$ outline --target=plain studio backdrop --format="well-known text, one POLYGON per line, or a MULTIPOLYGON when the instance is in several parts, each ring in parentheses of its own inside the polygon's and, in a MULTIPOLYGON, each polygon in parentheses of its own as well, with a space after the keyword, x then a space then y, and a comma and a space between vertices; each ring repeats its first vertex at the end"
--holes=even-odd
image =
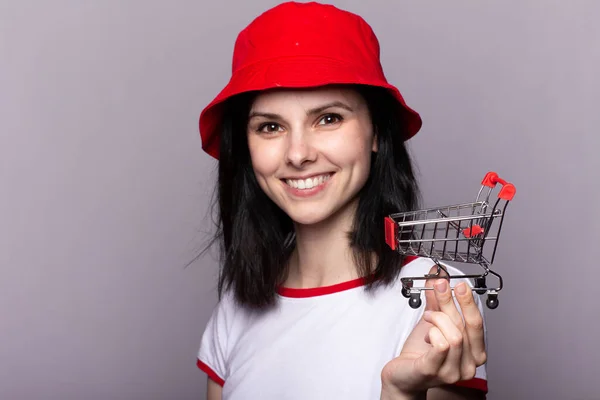
MULTIPOLYGON (((215 304, 216 256, 207 255, 186 268, 213 228, 207 216, 216 162, 203 153, 197 127, 198 114, 227 81, 235 36, 252 18, 278 2, 266 0, 203 0, 0 1, 0 400, 204 399, 206 376, 195 367, 195 357, 203 329, 215 304)), ((598 383, 600 351, 600 278, 595 255, 600 249, 598 130, 600 123, 600 2, 594 0, 432 1, 339 0, 333 4, 365 16, 380 38, 385 72, 424 119, 423 130, 409 144, 417 162, 427 206, 473 201, 485 172, 492 169, 517 186, 517 195, 509 207, 494 267, 506 279, 498 310, 486 310, 489 335, 489 399, 600 399, 598 383)))

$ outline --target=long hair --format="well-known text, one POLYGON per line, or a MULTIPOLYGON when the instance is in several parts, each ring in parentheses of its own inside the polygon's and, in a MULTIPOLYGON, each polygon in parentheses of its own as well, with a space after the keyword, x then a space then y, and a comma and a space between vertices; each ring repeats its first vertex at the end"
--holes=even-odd
MULTIPOLYGON (((225 107, 221 134, 217 184, 213 201, 217 230, 212 240, 219 243, 221 260, 218 283, 219 298, 230 289, 236 301, 243 306, 254 309, 262 309, 274 304, 278 287, 286 277, 286 267, 294 245, 294 229, 292 220, 261 190, 252 168, 246 134, 249 113, 255 94, 247 93, 229 99, 225 107)), ((380 284, 388 284, 396 278, 403 262, 403 257, 385 244, 384 227, 384 217, 392 213, 413 210, 417 207, 420 197, 411 159, 404 143, 405 124, 396 102, 389 92, 381 88, 359 85, 354 87, 365 100, 371 116, 374 132, 377 136, 378 150, 372 154, 370 176, 361 191, 352 229, 348 236, 359 275, 367 278, 367 291, 380 284)))

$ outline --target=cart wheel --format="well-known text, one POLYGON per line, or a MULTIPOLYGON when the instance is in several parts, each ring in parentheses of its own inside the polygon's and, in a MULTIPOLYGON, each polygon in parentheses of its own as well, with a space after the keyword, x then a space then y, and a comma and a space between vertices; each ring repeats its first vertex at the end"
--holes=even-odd
POLYGON ((490 294, 487 299, 486 302, 487 307, 490 309, 495 309, 497 308, 499 304, 497 295, 495 294, 490 294))
POLYGON ((482 295, 486 293, 487 292, 487 288, 485 280, 485 277, 477 277, 479 278, 475 278, 475 288, 476 288, 475 292, 480 295, 482 295))
POLYGON ((409 304, 411 308, 416 309, 420 307, 422 303, 421 296, 420 298, 420 293, 411 293, 410 295, 409 304))
POLYGON ((410 298, 410 290, 413 286, 413 283, 412 279, 410 279, 403 282, 402 293, 405 298, 410 298))

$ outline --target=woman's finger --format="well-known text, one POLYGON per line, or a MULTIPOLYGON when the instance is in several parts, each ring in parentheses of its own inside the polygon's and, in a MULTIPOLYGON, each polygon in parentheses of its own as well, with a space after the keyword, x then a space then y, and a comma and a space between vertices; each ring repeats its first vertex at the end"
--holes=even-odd
POLYGON ((463 342, 462 355, 460 367, 461 375, 461 380, 468 380, 472 379, 475 375, 477 366, 472 353, 469 339, 465 331, 463 331, 463 342))
POLYGON ((434 291, 438 307, 440 311, 448 315, 452 321, 459 329, 462 332, 464 328, 463 319, 457 307, 452 294, 452 290, 450 287, 449 281, 445 279, 439 279, 434 284, 434 291))
POLYGON ((432 326, 428 331, 428 335, 431 347, 424 355, 415 361, 415 368, 424 376, 430 379, 438 376, 438 372, 446 359, 449 348, 449 344, 444 337, 440 330, 436 326, 432 326))
MULTIPOLYGON (((461 379, 462 371, 464 339, 462 333, 447 314, 440 312, 433 312, 429 311, 424 314, 424 319, 432 324, 439 330, 448 346, 447 354, 444 361, 439 370, 438 375, 442 382, 447 383, 453 383, 461 379)), ((430 341, 435 340, 431 336, 432 331, 430 329, 430 341)))
POLYGON ((485 344, 484 321, 480 310, 473 296, 472 290, 463 282, 456 286, 455 291, 456 297, 460 306, 464 321, 465 333, 468 338, 471 353, 478 366, 484 364, 487 358, 485 344))
POLYGON ((438 267, 437 263, 431 267, 429 271, 428 275, 435 275, 435 278, 431 278, 426 280, 425 285, 426 288, 431 288, 431 290, 425 290, 426 304, 425 309, 428 310, 439 311, 439 307, 437 303, 436 296, 433 289, 435 282, 440 278, 448 277, 448 275, 444 269, 438 267), (439 268, 439 274, 437 273, 439 268))

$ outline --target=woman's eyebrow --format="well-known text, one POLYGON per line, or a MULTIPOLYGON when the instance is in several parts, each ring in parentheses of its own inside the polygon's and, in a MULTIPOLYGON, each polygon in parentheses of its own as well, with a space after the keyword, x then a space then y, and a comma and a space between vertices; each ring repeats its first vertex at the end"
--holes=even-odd
POLYGON ((334 108, 336 107, 344 109, 348 111, 353 112, 353 108, 346 104, 340 101, 332 101, 334 102, 327 103, 321 106, 311 109, 307 110, 307 115, 310 115, 319 114, 326 110, 330 108, 334 108))
POLYGON ((262 117, 267 119, 278 120, 283 119, 280 115, 272 113, 269 113, 257 111, 253 111, 249 114, 248 118, 251 119, 255 117, 262 117))
MULTIPOLYGON (((321 113, 326 110, 330 108, 338 107, 346 110, 350 112, 354 112, 354 109, 348 105, 340 101, 335 101, 307 110, 306 115, 313 115, 321 113)), ((283 118, 279 115, 274 113, 263 112, 259 111, 252 111, 249 115, 249 119, 256 117, 262 117, 268 119, 279 120, 283 118)))

